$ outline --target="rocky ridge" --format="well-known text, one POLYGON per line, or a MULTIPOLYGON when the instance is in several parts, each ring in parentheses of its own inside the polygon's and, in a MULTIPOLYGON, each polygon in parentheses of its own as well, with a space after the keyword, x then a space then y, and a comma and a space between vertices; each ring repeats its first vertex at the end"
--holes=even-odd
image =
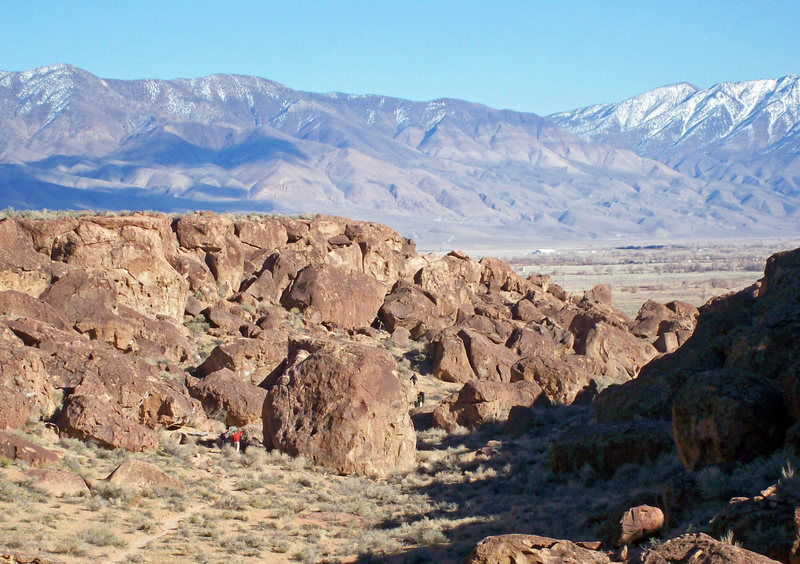
MULTIPOLYGON (((800 249, 771 256, 760 285, 710 302, 699 310, 683 302, 646 303, 634 320, 613 309, 607 285, 572 297, 544 276, 521 277, 497 258, 475 261, 457 250, 443 256, 417 253, 414 243, 382 225, 329 216, 248 218, 204 213, 173 217, 135 212, 130 215, 65 216, 50 220, 8 217, 0 221, 0 420, 4 429, 20 429, 31 419, 49 422, 62 435, 135 452, 156 449, 165 429, 179 436, 187 427, 215 435, 230 425, 244 427, 250 444, 305 457, 333 472, 379 478, 413 469, 418 461, 416 432, 429 424, 450 432, 506 421, 508 432, 527 434, 538 416, 574 404, 593 403, 597 421, 566 428, 550 447, 554 479, 591 474, 601 480, 677 453, 689 473, 664 486, 664 491, 619 509, 620 521, 607 526, 611 547, 542 537, 487 541, 475 554, 567 553, 602 561, 618 561, 695 504, 703 469, 735 464, 797 444, 796 379, 800 249), (423 375, 455 384, 459 390, 435 405, 411 409, 418 390, 413 377, 423 375)), ((760 496, 743 498, 718 515, 717 526, 734 531, 747 548, 788 563, 796 552, 794 487, 791 476, 760 496), (746 530, 753 521, 778 523, 782 540, 774 546, 746 530)), ((645 562, 680 561, 679 553, 751 557, 703 537, 683 538, 641 555, 645 562)), ((53 454, 3 432, 3 457, 45 465, 53 463, 53 454)), ((473 456, 491 458, 498 446, 487 445, 473 456)))

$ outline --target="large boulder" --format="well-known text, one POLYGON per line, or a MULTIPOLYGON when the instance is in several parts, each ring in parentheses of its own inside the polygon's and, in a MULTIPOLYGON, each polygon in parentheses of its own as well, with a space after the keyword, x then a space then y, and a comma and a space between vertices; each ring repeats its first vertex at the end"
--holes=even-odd
POLYGON ((534 535, 516 534, 489 536, 478 543, 464 560, 464 564, 554 564, 558 563, 571 564, 610 564, 609 556, 596 548, 597 543, 577 543, 567 540, 562 540, 534 535))
POLYGON ((454 330, 449 329, 440 333, 432 343, 434 354, 432 371, 435 378, 448 382, 467 382, 475 378, 475 374, 473 370, 463 341, 454 330))
POLYGON ((387 286, 368 275, 344 271, 331 265, 324 264, 318 266, 310 265, 299 271, 290 288, 281 298, 281 303, 287 308, 296 307, 305 312, 306 316, 320 323, 328 323, 343 329, 354 329, 372 324, 384 300, 387 286))
POLYGON ((454 317, 460 306, 471 301, 473 293, 480 281, 481 269, 480 265, 470 260, 468 256, 455 250, 447 255, 424 266, 416 273, 414 280, 422 289, 434 296, 441 315, 447 317, 454 317))
POLYGON ((199 376, 205 376, 222 369, 228 369, 234 371, 245 381, 254 385, 259 384, 286 359, 288 352, 288 338, 284 333, 277 331, 263 331, 255 338, 241 338, 215 347, 209 356, 197 369, 199 376))
POLYGON ((25 478, 32 489, 50 496, 58 497, 67 496, 76 496, 88 494, 89 490, 83 478, 76 474, 65 469, 57 468, 49 468, 47 469, 30 469, 25 472, 25 478))
POLYGON ((652 547, 645 551, 640 560, 644 564, 716 564, 720 563, 733 564, 778 564, 775 560, 728 543, 721 542, 703 533, 687 533, 656 546, 652 547))
POLYGON ((0 457, 13 461, 19 461, 34 466, 42 466, 52 464, 58 461, 62 456, 59 452, 50 450, 39 446, 27 440, 10 433, 0 431, 0 457))
POLYGON ((63 315, 54 307, 38 299, 21 292, 9 290, 7 291, 0 291, 0 316, 26 317, 36 319, 62 330, 68 330, 71 326, 67 318, 63 315))
MULTIPOLYGON (((41 354, 35 349, 25 346, 22 340, 16 337, 10 337, 0 340, 0 389, 4 389, 5 402, 0 402, 3 412, 18 422, 12 425, 10 420, 5 422, 11 427, 20 427, 20 418, 33 415, 37 418, 48 417, 53 414, 57 407, 55 389, 41 354)), ((0 323, 0 327, 9 329, 8 325, 0 323)))
POLYGON ((38 252, 34 247, 30 234, 20 225, 19 221, 12 218, 0 219, 0 290, 14 290, 33 296, 37 296, 48 287, 53 278, 63 274, 69 268, 64 265, 54 264, 48 256, 38 252))
POLYGON ((603 368, 604 384, 619 384, 637 377, 641 368, 658 355, 657 351, 650 343, 637 338, 627 331, 599 321, 587 334, 575 351, 599 362, 603 368))
POLYGON ((566 355, 546 354, 538 355, 534 354, 521 359, 512 366, 511 382, 528 381, 534 382, 540 386, 551 403, 561 405, 571 405, 581 393, 594 389, 594 380, 600 369, 596 362, 581 355, 566 355))
POLYGON ((74 230, 59 234, 53 240, 48 253, 52 258, 73 267, 98 272, 108 281, 113 294, 114 303, 125 305, 148 316, 165 315, 177 321, 181 321, 190 284, 174 269, 171 262, 177 250, 166 216, 135 215, 115 218, 97 216, 80 220, 74 230))
POLYGON ((717 369, 696 374, 683 385, 675 396, 672 408, 672 420, 675 442, 682 461, 687 469, 696 470, 707 465, 747 461, 760 454, 767 454, 781 445, 789 422, 778 386, 766 380, 758 374, 746 373, 731 369, 717 369))
POLYGON ((394 332, 396 328, 403 328, 408 330, 415 339, 432 329, 438 329, 442 327, 443 323, 439 316, 439 312, 434 298, 419 287, 406 281, 401 280, 397 282, 390 293, 386 296, 378 314, 388 331, 394 332))
POLYGON ((79 395, 73 394, 65 400, 63 409, 59 416, 57 423, 63 434, 83 440, 93 440, 106 447, 123 449, 136 452, 140 451, 153 450, 158 446, 158 438, 153 430, 134 421, 124 414, 119 404, 108 398, 91 395, 79 395))
POLYGON ((41 296, 43 301, 61 312, 70 325, 80 332, 88 335, 93 339, 107 342, 122 352, 135 352, 141 356, 153 359, 165 358, 173 362, 182 362, 194 353, 195 347, 188 337, 187 331, 175 322, 171 317, 159 315, 154 319, 118 302, 117 282, 103 273, 83 270, 74 270, 50 286, 41 296))
POLYGON ((433 412, 433 425, 451 432, 458 426, 469 428, 480 426, 487 422, 501 420, 506 413, 514 406, 531 407, 542 395, 542 389, 533 382, 523 381, 511 383, 473 380, 466 383, 459 392, 448 397, 433 412))
POLYGON ((293 455, 301 454, 339 473, 382 476, 411 469, 415 465, 416 437, 408 411, 407 390, 397 374, 395 362, 387 352, 369 347, 311 340, 293 342, 291 346, 290 366, 268 391, 263 408, 264 440, 270 446, 293 455))
POLYGON ((267 391, 251 383, 241 376, 226 368, 222 368, 198 380, 191 379, 189 388, 192 395, 200 400, 206 414, 211 418, 223 421, 229 426, 244 426, 259 421, 267 391))
POLYGON ((103 481, 115 485, 133 489, 142 489, 146 488, 155 489, 167 489, 186 490, 185 485, 179 480, 164 472, 156 466, 150 463, 140 460, 130 459, 125 461, 115 468, 103 481))
POLYGON ((571 427, 558 436, 551 444, 551 461, 554 474, 559 475, 581 471, 587 464, 598 475, 605 478, 611 477, 620 466, 627 464, 641 465, 662 455, 674 451, 674 446, 668 426, 664 423, 644 420, 605 424, 588 424, 571 427))
POLYGON ((743 547, 771 557, 782 562, 800 562, 800 478, 792 475, 752 497, 741 497, 733 498, 728 505, 711 520, 711 535, 720 536, 731 533, 734 541, 743 547))

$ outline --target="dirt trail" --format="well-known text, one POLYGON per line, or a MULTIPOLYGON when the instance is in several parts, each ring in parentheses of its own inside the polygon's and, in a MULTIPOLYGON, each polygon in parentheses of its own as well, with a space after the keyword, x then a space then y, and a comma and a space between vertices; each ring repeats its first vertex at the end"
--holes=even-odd
MULTIPOLYGON (((152 542, 177 530, 180 523, 195 513, 209 506, 205 503, 198 503, 189 507, 184 511, 169 517, 159 524, 159 528, 156 532, 149 534, 143 534, 133 539, 128 548, 115 554, 110 554, 106 562, 110 563, 117 563, 126 561, 144 549, 152 542)), ((235 484, 233 478, 223 478, 220 483, 222 491, 231 492, 235 491, 235 484)))

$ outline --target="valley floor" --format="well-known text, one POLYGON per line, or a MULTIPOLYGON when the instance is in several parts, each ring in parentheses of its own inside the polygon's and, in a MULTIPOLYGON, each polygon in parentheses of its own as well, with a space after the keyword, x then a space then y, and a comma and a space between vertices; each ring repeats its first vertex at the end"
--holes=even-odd
MULTIPOLYGON (((597 477, 589 468, 568 478, 553 476, 550 460, 550 443, 565 427, 590 421, 592 414, 589 405, 545 409, 536 415, 524 435, 510 435, 497 423, 470 432, 460 428, 450 436, 437 428, 419 431, 416 471, 384 480, 337 476, 304 460, 250 446, 243 454, 195 442, 176 444, 165 431, 157 451, 148 455, 105 450, 70 439, 57 439, 40 423, 32 423, 18 434, 65 454, 59 464, 93 482, 92 492, 77 496, 53 497, 38 492, 25 477, 26 467, 4 460, 0 469, 0 511, 5 517, 0 527, 0 556, 24 553, 66 562, 104 561, 109 562, 460 562, 477 542, 488 535, 518 532, 578 540, 596 540, 609 516, 633 501, 660 497, 664 483, 683 470, 675 454, 666 455, 646 466, 624 465, 610 480, 597 477), (127 458, 145 459, 184 482, 187 490, 133 491, 99 482, 118 465, 127 458)), ((675 524, 667 534, 704 530, 731 493, 750 494, 776 481, 788 460, 798 461, 782 452, 726 474, 715 471, 699 475, 704 498, 690 516, 675 524)), ((448 386, 424 374, 419 383, 434 403, 446 393, 448 386)))

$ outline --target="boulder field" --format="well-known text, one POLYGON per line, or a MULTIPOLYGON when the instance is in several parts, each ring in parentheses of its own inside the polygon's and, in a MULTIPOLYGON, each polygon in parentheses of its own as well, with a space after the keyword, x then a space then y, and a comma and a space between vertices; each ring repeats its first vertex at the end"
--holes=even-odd
MULTIPOLYGON (((570 295, 543 275, 522 277, 497 258, 474 260, 459 250, 443 255, 417 253, 414 243, 383 225, 320 215, 303 218, 193 214, 175 217, 139 212, 128 215, 86 215, 41 219, 9 217, 0 220, 0 430, 22 428, 31 418, 49 421, 63 435, 140 452, 158 447, 159 430, 189 427, 215 433, 232 424, 245 428, 267 448, 303 456, 333 472, 378 478, 415 469, 417 436, 410 412, 416 391, 416 369, 460 389, 426 410, 427 422, 448 432, 508 420, 506 428, 522 434, 531 413, 577 403, 593 403, 596 421, 566 429, 550 448, 554 476, 565 476, 591 468, 598 477, 610 477, 624 464, 643 465, 665 453, 677 453, 688 471, 745 461, 800 441, 800 249, 771 256, 760 284, 696 308, 683 302, 645 303, 634 320, 612 308, 610 287, 600 285, 580 295, 570 295), (399 359, 422 359, 411 368, 399 359)), ((612 561, 621 553, 602 552, 599 545, 523 535, 486 538, 469 557, 469 562, 612 561)), ((712 561, 763 561, 749 553, 703 536, 687 535, 641 554, 643 562, 712 561)), ((775 492, 732 505, 719 519, 733 529, 766 515, 775 492)), ((665 520, 660 508, 632 509, 627 512, 629 535, 614 537, 624 546, 657 533, 650 521, 665 520)), ((2 432, 5 457, 45 465, 49 455, 2 432)), ((796 554, 795 511, 779 516, 786 529, 785 553, 796 554)), ((794 494, 779 493, 794 508, 794 494)))

